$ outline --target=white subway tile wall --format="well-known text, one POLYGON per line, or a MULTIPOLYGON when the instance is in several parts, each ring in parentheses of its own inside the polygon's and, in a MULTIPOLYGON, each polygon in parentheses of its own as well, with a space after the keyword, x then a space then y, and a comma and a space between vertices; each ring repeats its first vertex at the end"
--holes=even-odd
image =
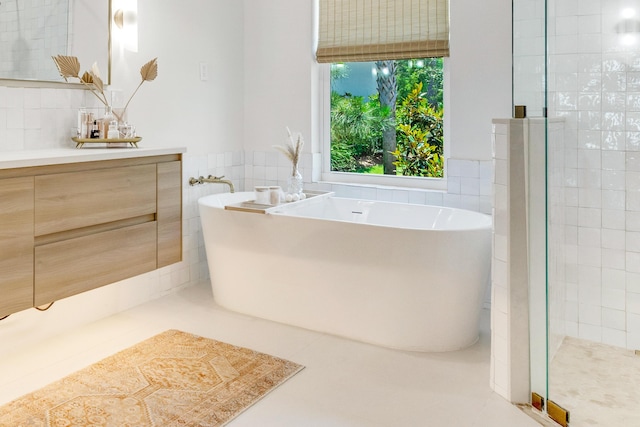
POLYGON ((82 107, 95 107, 95 101, 87 96, 86 91, 77 90, 46 88, 29 88, 0 86, 0 151, 24 150, 50 148, 61 148, 70 146, 72 133, 76 128, 77 118, 76 111, 82 107))
MULTIPOLYGON (((446 165, 447 191, 395 188, 372 185, 333 183, 320 182, 318 178, 321 172, 320 154, 304 153, 300 169, 305 187, 310 190, 333 191, 337 196, 396 202, 437 205, 467 209, 491 214, 491 189, 492 161, 448 159, 446 165)), ((254 151, 246 153, 244 189, 251 189, 257 185, 279 185, 285 188, 291 168, 288 160, 274 151, 254 151)))
POLYGON ((223 184, 204 184, 192 186, 188 184, 189 178, 210 175, 223 176, 232 182, 236 191, 242 191, 245 178, 244 153, 239 151, 193 155, 188 152, 183 155, 183 262, 188 264, 189 276, 182 277, 187 280, 186 284, 193 284, 209 277, 209 272, 207 264, 197 199, 210 194, 228 192, 229 188, 223 184))
POLYGON ((557 245, 564 244, 564 275, 559 278, 573 291, 557 297, 565 299, 567 305, 574 308, 556 316, 564 325, 566 334, 631 349, 638 349, 638 286, 634 286, 635 275, 640 268, 640 247, 638 231, 640 212, 640 113, 640 51, 637 46, 622 44, 616 26, 620 19, 619 3, 599 0, 584 2, 557 0, 549 18, 555 29, 550 38, 550 82, 549 115, 565 117, 566 123, 563 151, 565 159, 564 168, 555 168, 551 172, 564 174, 564 186, 553 190, 564 195, 564 202, 553 207, 549 217, 559 216, 558 209, 563 209, 564 233, 552 237, 557 245))
POLYGON ((508 174, 508 125, 504 123, 494 123, 492 138, 493 164, 494 173, 492 178, 493 194, 493 205, 492 214, 494 219, 493 240, 493 251, 491 286, 491 318, 492 332, 491 339, 492 347, 490 369, 490 382, 492 387, 497 393, 506 398, 510 397, 509 334, 509 257, 508 243, 509 239, 508 206, 509 201, 508 192, 509 179, 508 174))

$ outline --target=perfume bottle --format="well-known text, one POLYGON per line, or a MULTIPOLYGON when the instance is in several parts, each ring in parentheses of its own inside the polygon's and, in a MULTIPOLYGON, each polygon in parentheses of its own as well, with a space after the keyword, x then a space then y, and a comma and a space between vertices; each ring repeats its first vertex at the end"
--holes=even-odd
POLYGON ((112 112, 112 111, 111 107, 107 106, 106 108, 105 106, 105 114, 101 120, 100 127, 100 138, 104 138, 102 139, 108 138, 108 136, 110 124, 115 118, 112 112))
POLYGON ((109 124, 108 132, 107 135, 107 139, 117 139, 121 136, 120 135, 118 128, 118 124, 116 120, 114 118, 109 124))
POLYGON ((97 120, 94 120, 92 124, 90 134, 90 138, 95 139, 99 138, 100 137, 100 133, 99 126, 97 120))

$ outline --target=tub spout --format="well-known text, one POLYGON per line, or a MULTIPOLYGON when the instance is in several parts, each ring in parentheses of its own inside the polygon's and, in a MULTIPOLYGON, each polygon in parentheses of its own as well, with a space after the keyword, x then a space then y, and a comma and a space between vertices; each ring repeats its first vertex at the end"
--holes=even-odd
POLYGON ((224 176, 217 177, 210 175, 206 178, 202 176, 198 178, 191 177, 188 182, 190 186, 198 185, 206 183, 220 183, 228 185, 231 193, 234 193, 234 188, 233 183, 229 180, 223 180, 224 176))
POLYGON ((231 193, 234 193, 234 188, 233 184, 230 180, 226 180, 225 181, 224 176, 217 177, 210 175, 206 178, 200 177, 201 184, 202 183, 220 183, 228 185, 231 193))

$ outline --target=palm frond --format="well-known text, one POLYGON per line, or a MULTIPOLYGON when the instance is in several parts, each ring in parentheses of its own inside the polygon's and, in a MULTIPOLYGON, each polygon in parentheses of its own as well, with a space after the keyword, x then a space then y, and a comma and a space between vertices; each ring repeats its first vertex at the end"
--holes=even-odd
POLYGON ((71 77, 79 78, 80 64, 78 58, 74 56, 57 55, 52 57, 62 77, 66 78, 71 77))
MULTIPOLYGON (((100 76, 100 72, 97 63, 93 64, 90 71, 85 71, 80 77, 80 63, 77 57, 73 56, 57 55, 58 56, 51 56, 61 75, 66 80, 70 77, 76 78, 96 96, 105 107, 111 107, 105 93, 105 84, 100 76)), ((121 115, 123 117, 130 102, 141 86, 146 81, 151 81, 155 80, 158 74, 158 70, 157 57, 142 66, 140 72, 142 80, 130 97, 125 106, 121 115)))
POLYGON ((143 81, 153 81, 157 77, 158 73, 158 69, 157 58, 154 58, 141 67, 140 73, 143 81))

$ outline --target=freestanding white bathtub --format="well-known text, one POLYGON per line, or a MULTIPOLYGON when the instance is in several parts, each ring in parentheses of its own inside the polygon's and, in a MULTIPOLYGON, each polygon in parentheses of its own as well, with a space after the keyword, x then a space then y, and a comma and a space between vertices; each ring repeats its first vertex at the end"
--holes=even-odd
POLYGON ((264 214, 226 210, 223 206, 253 199, 253 192, 214 194, 198 200, 214 299, 221 306, 241 313, 391 348, 427 352, 457 350, 473 344, 479 336, 479 317, 490 272, 491 220, 487 215, 458 209, 318 196, 299 202, 281 205, 264 214))

